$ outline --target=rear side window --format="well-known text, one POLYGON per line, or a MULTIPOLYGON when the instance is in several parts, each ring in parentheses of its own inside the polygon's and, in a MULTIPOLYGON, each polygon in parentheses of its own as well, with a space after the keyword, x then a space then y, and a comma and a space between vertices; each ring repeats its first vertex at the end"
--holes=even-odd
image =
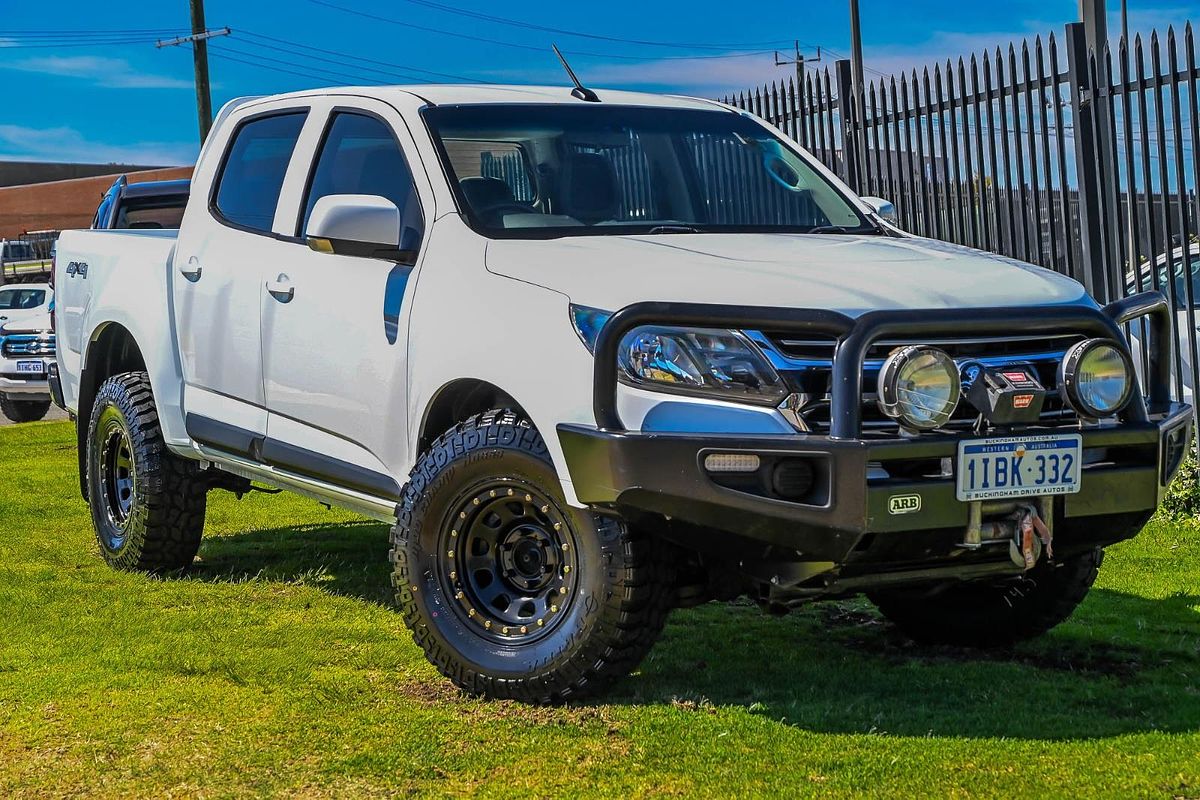
POLYGON ((325 196, 339 194, 356 194, 381 196, 393 202, 400 212, 399 250, 418 250, 423 233, 423 218, 409 166, 390 128, 382 121, 373 117, 354 113, 337 113, 330 124, 312 176, 300 229, 301 234, 307 231, 308 221, 318 200, 325 196))
POLYGON ((270 232, 281 189, 290 159, 306 117, 306 111, 253 119, 239 127, 229 147, 218 183, 215 199, 215 207, 220 216, 228 222, 257 231, 270 232))

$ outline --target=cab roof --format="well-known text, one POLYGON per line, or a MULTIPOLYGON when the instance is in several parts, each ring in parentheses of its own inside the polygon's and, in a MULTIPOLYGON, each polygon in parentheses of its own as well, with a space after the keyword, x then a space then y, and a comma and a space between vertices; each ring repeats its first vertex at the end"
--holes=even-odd
MULTIPOLYGON (((376 98, 386 101, 400 93, 415 96, 435 105, 483 104, 507 103, 518 104, 590 104, 572 95, 570 86, 481 85, 471 84, 430 84, 426 85, 367 86, 329 87, 317 90, 308 90, 270 97, 256 97, 251 100, 265 100, 283 97, 309 97, 315 94, 350 94, 376 98)), ((616 105, 715 110, 727 108, 714 101, 691 97, 602 89, 594 89, 601 102, 616 105)))

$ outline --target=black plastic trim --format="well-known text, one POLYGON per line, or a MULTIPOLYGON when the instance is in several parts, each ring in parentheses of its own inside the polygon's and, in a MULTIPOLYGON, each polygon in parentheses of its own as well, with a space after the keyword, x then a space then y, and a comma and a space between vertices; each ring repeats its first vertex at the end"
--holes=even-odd
POLYGON ((393 501, 399 500, 401 492, 399 484, 390 476, 267 437, 262 444, 262 459, 268 464, 281 467, 343 487, 357 490, 393 501))
POLYGON ((188 411, 185 415, 185 429, 190 439, 239 455, 254 456, 256 445, 263 439, 260 434, 188 411))

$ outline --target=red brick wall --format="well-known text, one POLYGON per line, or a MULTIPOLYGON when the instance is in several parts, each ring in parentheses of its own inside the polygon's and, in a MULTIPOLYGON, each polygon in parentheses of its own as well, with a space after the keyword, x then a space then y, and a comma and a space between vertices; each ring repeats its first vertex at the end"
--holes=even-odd
MULTIPOLYGON (((97 205, 105 192, 117 178, 115 174, 95 177, 0 188, 0 238, 15 238, 26 231, 41 230, 62 230, 89 227, 97 205)), ((130 183, 191 177, 192 167, 176 167, 128 174, 130 183)))

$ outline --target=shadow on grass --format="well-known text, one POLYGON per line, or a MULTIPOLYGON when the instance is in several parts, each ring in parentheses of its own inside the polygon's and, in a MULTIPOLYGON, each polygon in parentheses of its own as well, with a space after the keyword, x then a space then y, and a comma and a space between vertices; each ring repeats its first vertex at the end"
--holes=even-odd
MULTIPOLYGON (((1085 739, 1151 731, 1178 732, 1200 730, 1200 615, 1193 609, 1200 601, 1195 595, 1155 600, 1101 589, 1093 590, 1072 621, 1043 638, 1009 650, 992 652, 916 645, 879 617, 865 600, 818 604, 781 619, 770 618, 750 604, 714 604, 674 613, 662 639, 636 673, 598 702, 632 705, 672 704, 704 714, 715 706, 740 706, 773 722, 820 732, 1039 739, 1085 739)), ((282 528, 204 540, 199 561, 185 579, 220 582, 256 579, 313 585, 331 593, 390 605, 387 527, 367 522, 282 528)))

